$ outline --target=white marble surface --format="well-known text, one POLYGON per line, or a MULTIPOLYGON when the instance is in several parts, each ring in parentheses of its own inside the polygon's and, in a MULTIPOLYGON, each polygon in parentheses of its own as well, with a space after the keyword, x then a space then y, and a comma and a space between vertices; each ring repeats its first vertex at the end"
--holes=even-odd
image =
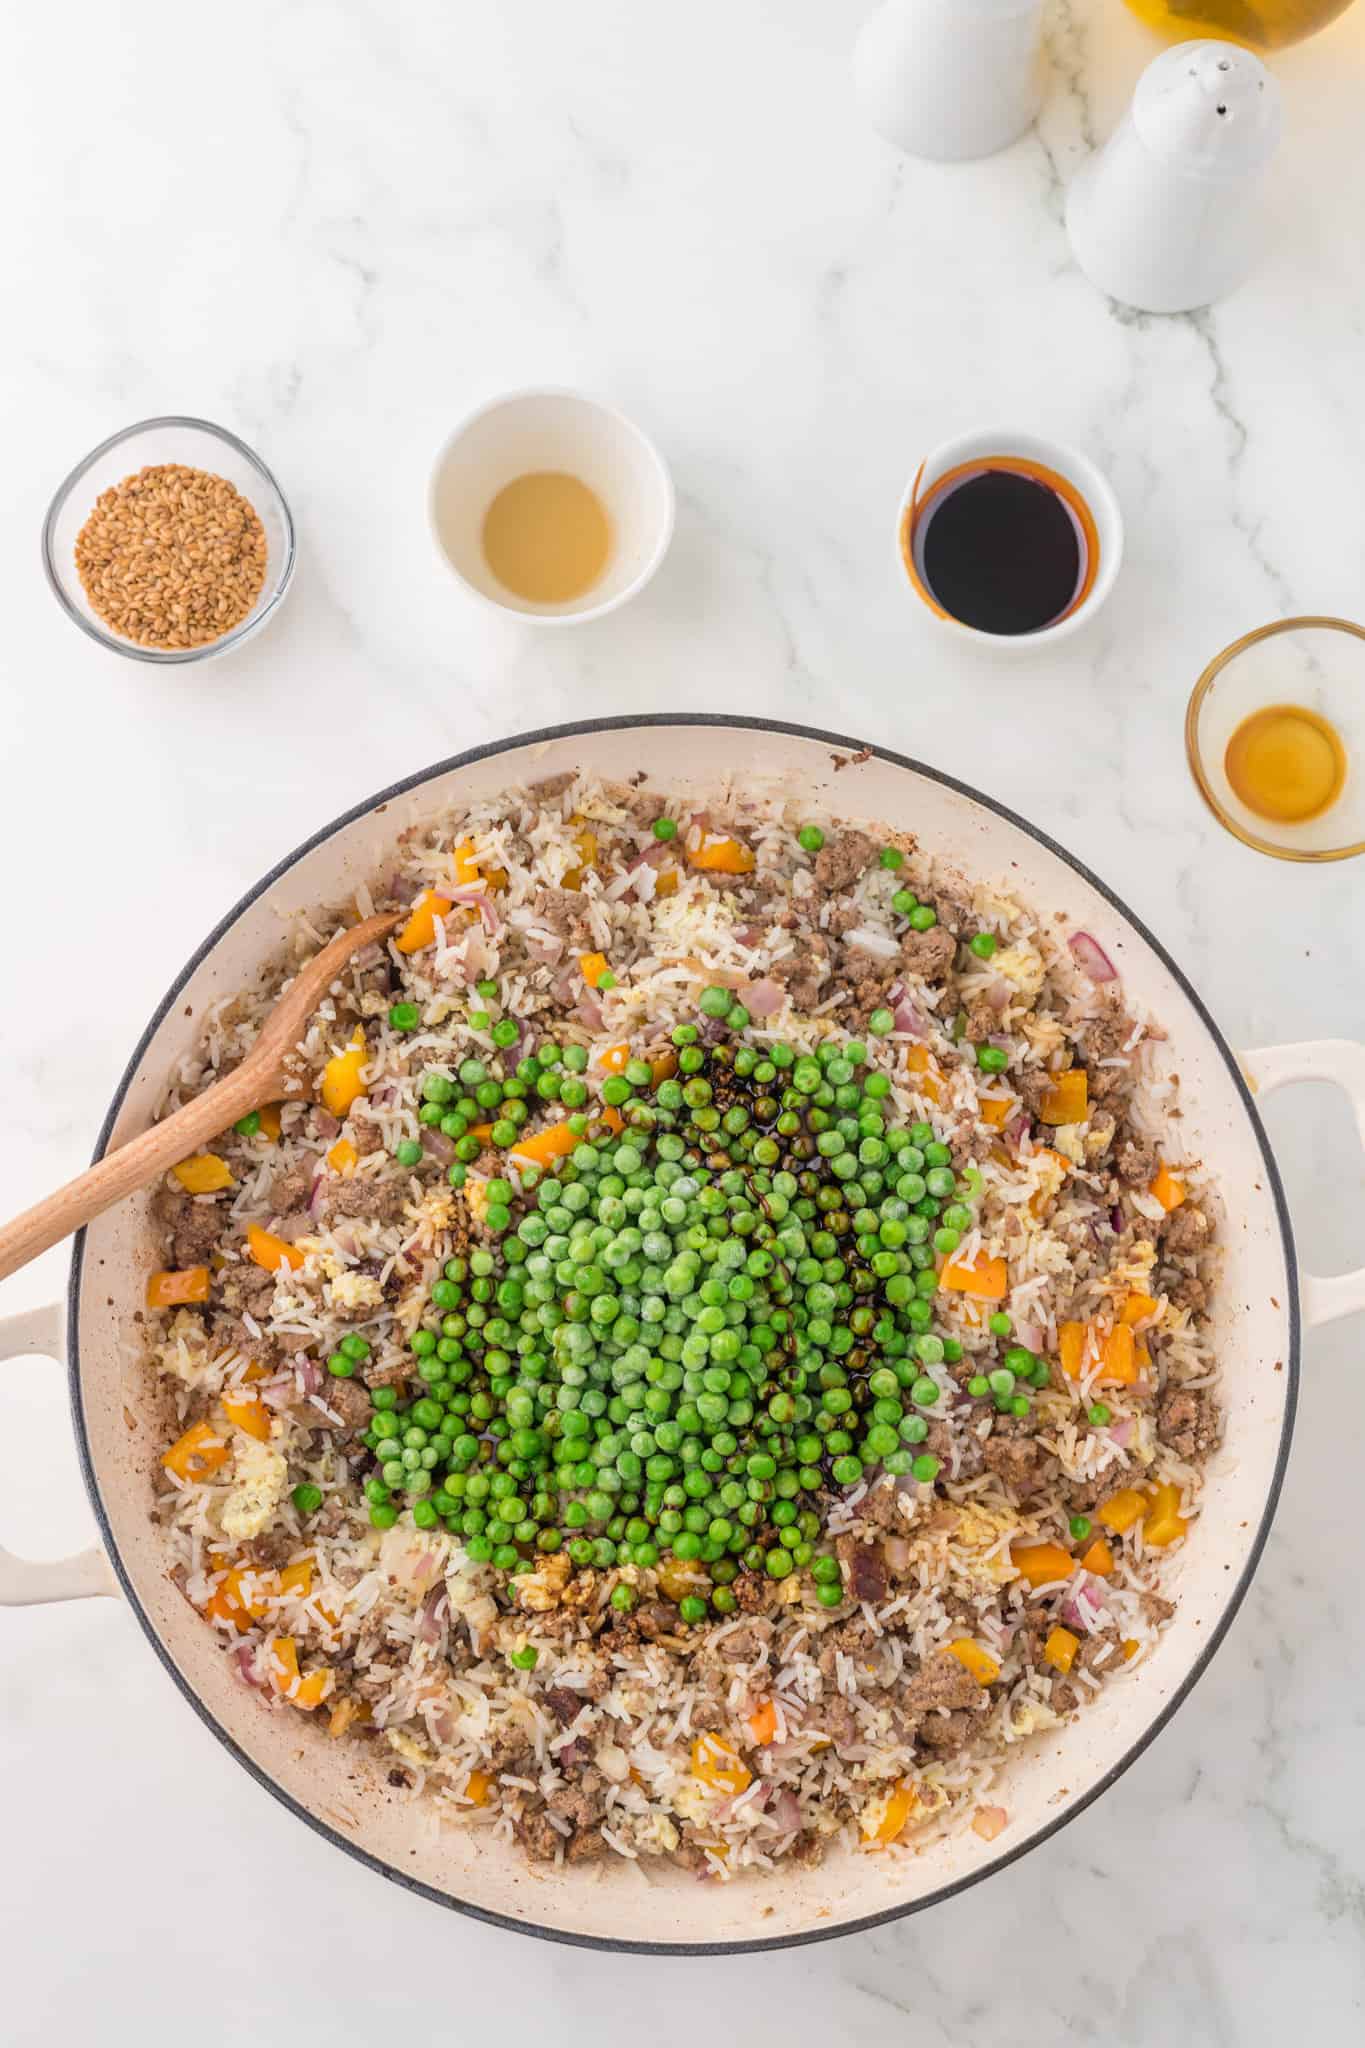
MULTIPOLYGON (((853 12, 809 0, 459 4, 241 0, 230 10, 76 2, 11 18, 3 63, 5 582, 0 840, 14 935, 1 971, 0 1064, 9 1081, 0 1211, 17 1209, 81 1166, 133 1037, 190 946, 283 849, 386 780, 474 741, 564 717, 686 706, 774 713, 889 742, 1013 801, 1097 867, 1182 959, 1236 1042, 1361 1033, 1361 867, 1302 872, 1241 851, 1202 812, 1182 765, 1180 710, 1195 673, 1229 636, 1286 610, 1361 611, 1365 544, 1361 192, 1365 6, 1279 65, 1288 109, 1271 251, 1251 285, 1210 317, 1133 319, 1095 297, 1068 260, 1060 189, 1154 47, 1114 0, 1055 10, 1056 72, 1041 130, 995 161, 950 170, 905 162, 861 129, 846 83, 853 12), (281 619, 239 658, 162 674, 96 651, 57 613, 37 570, 37 530, 52 485, 84 448, 132 418, 180 409, 224 420, 256 444, 284 481, 302 530, 298 583, 281 619), (441 572, 424 533, 424 473, 452 419, 484 394, 528 380, 586 383, 653 429, 675 468, 681 509, 674 552, 644 600, 595 628, 538 638, 472 611, 441 572), (988 665, 928 638, 894 566, 894 506, 920 453, 951 432, 991 419, 1075 438, 1108 468, 1128 515, 1128 564, 1099 625, 1040 664, 988 665)), ((1007 1874, 923 1919, 812 1950, 709 1964, 600 1958, 483 1930, 397 1894, 315 1839, 247 1781, 187 1710, 114 1602, 6 1615, 0 1625, 0 2035, 8 2042, 373 2040, 396 2024, 462 2039, 549 2027, 568 2047, 747 2033, 802 2042, 1229 2044, 1359 2040, 1365 2020, 1365 1677, 1356 1510, 1365 1403, 1358 1328, 1311 1337, 1298 1437, 1278 1523, 1254 1591, 1212 1669, 1166 1735, 1101 1804, 1007 1874)), ((14 1548, 61 1550, 86 1526, 55 1371, 10 1366, 0 1404, 0 1532, 14 1548)), ((1321 1265, 1358 1263, 1365 1241, 1361 1166, 1337 1106, 1297 1097, 1273 1113, 1300 1232, 1321 1265)), ((52 1295, 64 1270, 56 1254, 5 1286, 6 1311, 52 1295)))

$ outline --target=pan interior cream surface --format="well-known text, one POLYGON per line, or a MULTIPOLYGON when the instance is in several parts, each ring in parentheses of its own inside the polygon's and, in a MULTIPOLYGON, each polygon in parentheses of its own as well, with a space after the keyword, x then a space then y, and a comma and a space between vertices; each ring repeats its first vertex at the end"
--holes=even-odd
POLYGON ((93 1489, 127 1587, 189 1694, 268 1785, 388 1874, 453 1904, 560 1938, 652 1946, 732 1946, 811 1938, 923 1903, 1008 1861, 1093 1795, 1131 1756, 1190 1683, 1238 1599, 1273 1506, 1291 1407, 1297 1307, 1288 1231, 1269 1158, 1224 1049, 1163 958, 1101 891, 1043 842, 962 791, 883 756, 849 760, 825 739, 766 727, 668 721, 542 736, 439 771, 329 832, 262 887, 211 944, 169 1004, 128 1079, 108 1141, 115 1144, 145 1128, 169 1070, 194 1041, 206 1006, 252 982, 293 915, 338 902, 381 864, 400 830, 450 802, 586 763, 607 777, 643 772, 666 791, 711 790, 731 775, 805 794, 851 819, 894 824, 980 879, 999 879, 1038 909, 1092 932, 1119 967, 1127 996, 1165 1028, 1164 1067, 1180 1076, 1181 1150, 1202 1158, 1222 1191, 1225 1261, 1215 1314, 1227 1419, 1224 1445, 1208 1466, 1202 1514, 1171 1573, 1178 1611, 1152 1655, 1069 1724, 1022 1745, 991 1794, 1010 1814, 1006 1831, 989 1845, 968 1829, 918 1852, 842 1855, 811 1871, 784 1867, 771 1877, 723 1886, 636 1864, 533 1869, 513 1845, 468 1842, 457 1830, 438 1829, 421 1802, 391 1791, 363 1751, 290 1714, 269 1711, 236 1677, 216 1638, 168 1578, 164 1537, 147 1515, 160 1436, 136 1355, 141 1294, 155 1251, 146 1198, 126 1203, 89 1228, 73 1272, 75 1390, 93 1489))

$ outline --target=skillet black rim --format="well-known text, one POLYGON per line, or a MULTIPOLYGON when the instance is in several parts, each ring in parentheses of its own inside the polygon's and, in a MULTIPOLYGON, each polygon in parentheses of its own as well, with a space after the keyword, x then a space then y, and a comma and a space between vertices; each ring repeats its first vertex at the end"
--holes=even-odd
POLYGON ((159 1027, 194 972, 238 918, 304 855, 377 807, 417 790, 438 776, 511 751, 567 738, 654 728, 717 728, 803 738, 847 755, 868 755, 956 792, 1028 835, 1094 888, 1150 946, 1193 1007, 1228 1070, 1256 1139, 1278 1223, 1287 1274, 1288 1349, 1284 1412, 1277 1458, 1260 1521, 1219 1620, 1179 1687, 1124 1755, 1062 1814, 989 1863, 925 1896, 833 1927, 723 1942, 640 1941, 578 1933, 488 1910, 397 1870, 340 1834, 290 1795, 232 1740, 178 1669, 138 1596, 119 1554, 94 1467, 82 1401, 79 1338, 85 1231, 74 1239, 67 1300, 68 1382, 81 1470, 107 1555, 124 1594, 153 1649, 193 1711, 257 1783, 315 1833, 385 1879, 431 1902, 508 1931, 593 1950, 668 1956, 744 1954, 807 1945, 884 1926, 947 1901, 1000 1871, 1054 1836, 1116 1783, 1172 1718, 1207 1669, 1248 1592, 1273 1522, 1291 1444, 1300 1379, 1300 1311, 1297 1263, 1290 1217, 1278 1169, 1240 1065, 1201 998, 1167 949, 1100 878, 1044 832, 1001 803, 940 770, 878 745, 787 721, 703 713, 663 713, 579 721, 538 729, 466 750, 388 786, 312 834, 247 891, 197 948, 151 1017, 116 1090, 95 1147, 94 1160, 102 1157, 132 1081, 159 1027))

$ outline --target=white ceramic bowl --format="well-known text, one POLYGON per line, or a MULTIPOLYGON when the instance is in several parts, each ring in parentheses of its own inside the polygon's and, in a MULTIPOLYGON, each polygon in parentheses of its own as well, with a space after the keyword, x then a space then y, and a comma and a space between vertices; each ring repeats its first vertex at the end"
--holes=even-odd
MULTIPOLYGON (((1171 1564, 1179 1609, 1150 1656, 1110 1683, 1078 1719, 1017 1747, 996 1783, 1010 1825, 989 1844, 968 1827, 909 1856, 838 1854, 816 1870, 785 1868, 769 1882, 708 1885, 673 1867, 645 1876, 637 1866, 531 1866, 512 1844, 429 1827, 418 1810, 388 1793, 383 1764, 289 1713, 273 1712, 235 1675, 233 1663, 167 1574, 165 1540, 148 1513, 164 1424, 136 1343, 157 1238, 146 1194, 111 1209, 75 1239, 65 1341, 77 1437, 104 1548, 74 1559, 33 1565, 0 1551, 0 1606, 120 1590, 184 1696, 256 1780, 329 1840, 382 1874, 432 1899, 505 1926, 596 1946, 709 1953, 824 1938, 933 1904, 1018 1857, 1088 1805, 1136 1758, 1206 1668, 1250 1582, 1279 1492, 1297 1392, 1300 1318, 1319 1323, 1365 1306, 1365 1271, 1323 1279, 1298 1273, 1282 1189, 1243 1070, 1175 962, 1106 888, 1035 827, 942 774, 853 739, 770 722, 693 714, 588 722, 484 746, 426 770, 350 811, 280 862, 199 946, 151 1020, 120 1085, 98 1145, 102 1152, 148 1127, 166 1074, 194 1043, 207 1008, 248 984, 279 947, 284 921, 340 900, 391 857, 397 835, 443 806, 578 767, 622 780, 639 770, 658 786, 696 796, 741 776, 850 817, 915 828, 922 842, 981 877, 1008 877, 1010 888, 1094 935, 1120 968, 1129 998, 1162 1020, 1161 1069, 1181 1074, 1183 1146, 1206 1161, 1224 1191, 1224 1270, 1214 1308, 1214 1336, 1224 1368, 1226 1439, 1210 1462, 1197 1531, 1171 1564)), ((1262 1093, 1296 1080, 1335 1080, 1353 1094, 1365 1135, 1365 1049, 1338 1042, 1246 1056, 1246 1072, 1262 1093)), ((57 1311, 0 1323, 0 1356, 64 1350, 57 1311)))
POLYGON ((610 406, 573 390, 547 388, 521 391, 487 402, 458 425, 443 447, 432 474, 428 505, 433 536, 443 559, 470 592, 501 611, 549 625, 578 623, 605 615, 636 595, 652 578, 670 545, 675 517, 675 495, 669 471, 653 442, 630 420, 610 406), (519 598, 496 579, 483 552, 482 528, 489 505, 500 490, 519 476, 544 470, 574 475, 593 490, 606 509, 611 529, 611 550, 604 576, 579 598, 555 606, 519 598))
POLYGON ((1118 575, 1123 553, 1123 520, 1117 499, 1105 475, 1080 451, 1033 434, 989 429, 972 432, 942 444, 926 457, 908 484, 898 513, 897 536, 900 567, 908 589, 918 598, 925 612, 945 634, 1000 654, 1017 657, 1035 654, 1076 633, 1093 618, 1107 598, 1118 575), (936 482, 956 468, 979 462, 985 465, 990 458, 1014 458, 1051 470, 1071 485, 1091 513, 1097 537, 1097 567, 1091 587, 1081 603, 1055 623, 1036 632, 1012 635, 985 632, 951 617, 932 606, 909 573, 908 519, 915 502, 922 501, 936 482))

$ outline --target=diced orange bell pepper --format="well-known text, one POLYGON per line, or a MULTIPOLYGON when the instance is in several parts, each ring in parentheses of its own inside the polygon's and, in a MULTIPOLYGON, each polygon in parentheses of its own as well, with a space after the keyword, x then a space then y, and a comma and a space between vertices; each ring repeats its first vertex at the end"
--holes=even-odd
POLYGON ((278 1575, 278 1590, 280 1595, 307 1598, 312 1589, 313 1561, 312 1556, 304 1556, 283 1568, 278 1575))
POLYGON ((761 1745, 770 1744, 775 1738, 777 1730, 777 1716, 775 1706, 771 1699, 765 1699, 750 1717, 748 1724, 755 1742, 761 1745))
POLYGON ((987 1687, 999 1677, 1000 1666, 998 1660, 973 1639, 963 1638, 954 1641, 946 1647, 949 1654, 955 1657, 983 1688, 987 1687))
POLYGON ((1088 1083, 1084 1068, 1073 1068, 1055 1076, 1038 1112, 1039 1120, 1054 1127, 1083 1121, 1088 1113, 1088 1083))
POLYGON ((1020 1574, 1033 1588, 1069 1578, 1075 1567, 1071 1554, 1056 1543, 1017 1541, 1011 1544, 1010 1552, 1011 1560, 1020 1574))
POLYGON ((368 1055, 363 1029, 357 1026, 346 1050, 330 1059, 323 1069, 320 1092, 324 1106, 334 1117, 345 1118, 353 1103, 366 1092, 361 1076, 368 1055))
POLYGON ((228 1623, 240 1633, 244 1633, 266 1613, 269 1604, 268 1587, 262 1574, 247 1571, 235 1565, 230 1567, 215 1588, 204 1608, 205 1615, 212 1620, 228 1623))
POLYGON ((162 1461, 164 1467, 186 1482, 201 1482, 219 1469, 228 1459, 230 1447, 226 1439, 207 1422, 201 1421, 194 1424, 163 1454, 162 1461))
POLYGON ((1100 1504, 1096 1511, 1096 1518, 1115 1534, 1122 1534, 1144 1516, 1148 1505, 1146 1496, 1134 1488, 1125 1488, 1117 1491, 1100 1504))
POLYGON ((630 1052, 629 1045, 623 1042, 609 1047, 602 1056, 601 1065, 608 1074, 620 1074, 629 1062, 630 1052))
POLYGON ((732 1796, 744 1790, 752 1781, 751 1774, 732 1747, 715 1734, 707 1733, 697 1736, 692 1744, 691 1763, 693 1775, 703 1782, 732 1796))
POLYGON ((222 1400, 223 1409, 230 1422, 258 1441, 267 1441, 270 1435, 271 1423, 269 1410, 258 1394, 247 1388, 237 1387, 224 1393, 222 1400))
POLYGON ((1001 1129, 1008 1122, 1015 1103, 1013 1098, 1007 1097, 984 1096, 979 1099, 979 1107, 982 1121, 992 1128, 1001 1129))
POLYGON ((1156 1486, 1144 1523, 1144 1540, 1150 1546, 1163 1548, 1183 1537, 1187 1533, 1188 1523, 1180 1513, 1181 1497, 1179 1488, 1168 1483, 1156 1486))
POLYGON ((597 989, 602 978, 608 971, 608 963, 605 955, 599 952, 580 954, 579 959, 579 967, 584 979, 590 987, 597 989))
POLYGON ((467 1134, 476 1137, 484 1145, 490 1144, 493 1126, 491 1120, 471 1126, 467 1134))
POLYGON ((918 1803, 918 1790, 911 1781, 905 1780, 898 1785, 890 1795, 875 1828, 865 1839, 864 1846, 870 1850, 883 1847, 891 1843, 902 1833, 918 1803))
POLYGON ((1149 1192, 1168 1214, 1179 1207, 1187 1199, 1187 1191, 1183 1182, 1171 1173, 1168 1167, 1163 1162, 1149 1187, 1149 1192))
POLYGON ((582 1141, 570 1128, 566 1120, 550 1125, 527 1137, 521 1138, 507 1151, 509 1159, 519 1165, 531 1165, 543 1167, 553 1160, 567 1155, 582 1141))
POLYGON ((938 1065, 926 1046, 913 1042, 905 1050, 905 1064, 907 1073, 917 1081, 921 1093, 936 1104, 942 1101, 942 1089, 938 1065))
POLYGON ((208 1301, 210 1294, 210 1275, 207 1265, 200 1265, 178 1271, 156 1271, 149 1276, 146 1293, 146 1306, 155 1309, 208 1301))
POLYGON ((234 1186, 234 1177, 226 1162, 218 1154, 202 1153, 180 1162, 171 1170, 174 1176, 188 1193, 196 1195, 221 1191, 234 1186))
POLYGON ((612 1105, 604 1105, 600 1111, 601 1119, 615 1135, 619 1135, 625 1128, 625 1121, 618 1108, 612 1105))
POLYGON ((1121 1314, 1121 1322, 1132 1327, 1156 1314, 1158 1305, 1154 1298, 1140 1291, 1130 1291, 1127 1296, 1121 1314))
POLYGON ((341 1699, 333 1706, 329 1715, 327 1731, 329 1737, 338 1738, 346 1734, 351 1727, 368 1723, 372 1717, 372 1710, 367 1702, 357 1701, 351 1695, 341 1699))
POLYGON ((282 1266, 297 1269, 304 1264, 304 1255, 295 1245, 253 1223, 247 1226, 246 1236, 249 1253, 254 1262, 267 1271, 278 1271, 282 1266))
POLYGON ((310 1711, 320 1704, 330 1688, 332 1677, 331 1669, 324 1667, 302 1676, 299 1669, 296 1644, 293 1638, 281 1635, 270 1643, 270 1675, 277 1689, 297 1708, 310 1711))
POLYGON ((651 1062, 651 1085, 657 1087, 661 1082, 674 1076, 678 1068, 677 1053, 670 1048, 657 1055, 651 1062))
POLYGON ((332 1171, 342 1175, 349 1174, 357 1164, 358 1156, 355 1145, 347 1138, 339 1138, 326 1155, 328 1166, 332 1171))
POLYGON ((1068 1321, 1058 1327, 1058 1353, 1064 1372, 1073 1379, 1081 1378, 1091 1371, 1103 1355, 1099 1333, 1093 1324, 1068 1321))
POLYGON ((423 890, 413 905, 409 917, 395 943, 399 951, 410 954, 424 949, 435 942, 435 919, 446 917, 452 908, 451 900, 428 888, 423 890))
POLYGON ((1132 1385, 1139 1376, 1135 1341, 1131 1326, 1121 1323, 1104 1338, 1101 1349, 1102 1366, 1099 1384, 1132 1385))
POLYGON ((1003 1298, 1008 1289, 1008 1270, 1004 1258, 979 1258, 970 1266, 952 1258, 947 1259, 939 1277, 940 1286, 946 1290, 962 1292, 981 1299, 998 1300, 1003 1298))
POLYGON ((1126 1661, 1130 1661, 1136 1655, 1140 1645, 1137 1639, 1124 1639, 1120 1644, 1121 1653, 1126 1661))
POLYGON ((1093 1539, 1081 1559, 1082 1568, 1093 1575, 1104 1578, 1113 1575, 1115 1561, 1112 1550, 1104 1539, 1098 1536, 1093 1539))
POLYGON ((1080 1645, 1078 1637, 1071 1631, 1059 1625, 1052 1628, 1044 1644, 1043 1657, 1064 1675, 1069 1672, 1080 1645))
POLYGON ((654 893, 656 898, 667 899, 676 894, 679 884, 679 872, 675 869, 666 869, 659 872, 656 880, 654 893))
POLYGON ((271 1141, 278 1141, 281 1135, 282 1124, 279 1106, 273 1104, 262 1107, 259 1113, 260 1120, 259 1133, 271 1141))
POLYGON ((722 837, 705 841, 702 845, 688 854, 689 863, 698 870, 721 872, 732 874, 745 874, 753 871, 757 860, 751 848, 733 838, 722 837))
POLYGON ((494 1781, 490 1774, 478 1769, 470 1770, 465 1786, 464 1797, 472 1804, 481 1807, 488 1805, 493 1789, 494 1781))
POLYGON ((484 881, 475 856, 474 842, 466 837, 453 848, 456 883, 462 887, 477 887, 484 881))

